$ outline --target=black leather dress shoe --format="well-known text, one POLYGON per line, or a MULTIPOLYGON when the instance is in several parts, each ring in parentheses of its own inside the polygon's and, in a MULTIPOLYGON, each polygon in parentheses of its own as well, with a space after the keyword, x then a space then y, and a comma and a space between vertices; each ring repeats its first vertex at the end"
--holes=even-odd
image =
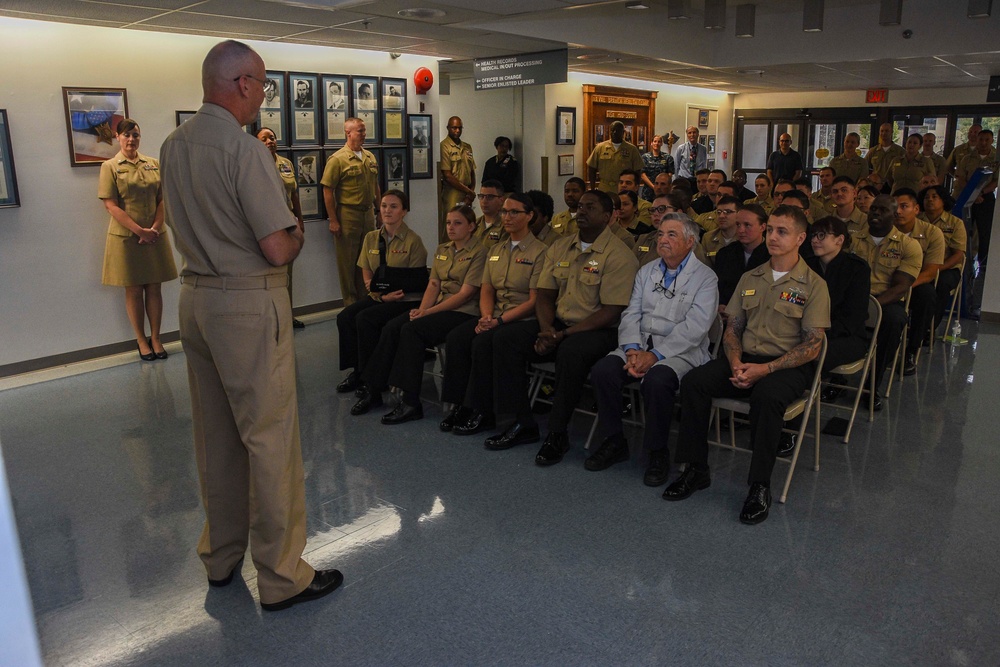
POLYGON ((669 471, 669 457, 665 449, 650 452, 649 461, 648 465, 644 474, 643 482, 646 486, 657 487, 667 482, 669 471))
POLYGON ((411 421, 422 419, 423 415, 422 405, 412 406, 400 401, 393 410, 381 418, 381 423, 385 425, 396 425, 411 421))
POLYGON ((585 460, 585 468, 589 471, 601 471, 606 469, 617 463, 623 462, 629 460, 629 451, 627 441, 621 433, 609 437, 604 440, 596 451, 585 460))
POLYGON ((303 329, 305 328, 305 324, 301 321, 295 318, 293 318, 292 322, 294 330, 295 329, 303 329))
POLYGON ((906 354, 905 362, 903 372, 903 376, 911 376, 916 373, 917 369, 916 355, 911 353, 906 354))
POLYGON ((485 443, 486 449, 496 451, 508 449, 518 445, 538 442, 540 438, 540 433, 537 425, 523 426, 518 422, 514 422, 504 431, 497 435, 486 438, 485 443))
POLYGON ((451 432, 457 423, 458 424, 464 422, 467 417, 469 410, 463 406, 457 404, 439 424, 439 427, 442 432, 451 432))
POLYGON ((880 394, 877 390, 874 397, 873 406, 873 410, 876 412, 880 412, 883 408, 883 402, 880 394))
POLYGON ((367 390, 351 409, 351 414, 355 416, 366 414, 373 408, 381 407, 383 403, 381 392, 367 390))
POLYGON ((261 609, 268 611, 277 611, 285 609, 299 603, 311 601, 324 597, 338 588, 343 583, 343 576, 341 572, 335 569, 321 570, 316 571, 312 582, 300 593, 283 601, 275 603, 261 603, 261 609))
POLYGON ((208 580, 209 585, 213 587, 224 587, 229 585, 233 580, 236 572, 241 572, 244 561, 244 557, 242 556, 227 576, 222 579, 214 580, 210 578, 208 580))
POLYGON ((570 447, 567 432, 551 432, 550 430, 544 441, 535 458, 536 465, 543 466, 550 466, 559 463, 570 447))
POLYGON ((778 457, 785 458, 791 456, 794 452, 797 436, 798 435, 782 432, 780 437, 779 444, 776 454, 778 457))
POLYGON ((771 502, 771 494, 769 488, 760 483, 754 483, 752 486, 744 504, 739 518, 742 523, 750 525, 758 524, 767 519, 771 502))
POLYGON ((361 379, 360 375, 357 371, 352 370, 347 377, 336 386, 337 393, 348 393, 356 390, 361 384, 361 379))
POLYGON ((827 386, 821 390, 821 400, 824 402, 832 402, 841 396, 844 390, 838 387, 827 386))
POLYGON ((456 422, 452 430, 452 434, 462 436, 471 435, 486 431, 495 429, 496 425, 496 420, 492 413, 487 414, 474 410, 470 410, 463 421, 456 422))
POLYGON ((670 501, 677 501, 685 499, 691 496, 695 491, 704 489, 709 487, 711 483, 710 474, 709 470, 699 471, 694 469, 692 465, 688 465, 687 469, 674 482, 668 486, 662 495, 663 499, 670 501))

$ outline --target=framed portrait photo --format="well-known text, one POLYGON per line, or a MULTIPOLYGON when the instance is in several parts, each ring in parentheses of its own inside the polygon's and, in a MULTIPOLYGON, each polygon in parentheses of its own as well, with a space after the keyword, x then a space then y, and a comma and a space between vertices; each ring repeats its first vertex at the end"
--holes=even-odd
POLYGON ((273 130, 278 145, 288 146, 289 139, 285 117, 285 87, 286 76, 284 72, 277 72, 267 71, 264 86, 264 99, 259 112, 255 132, 265 127, 273 130))
POLYGON ((381 78, 382 104, 382 125, 383 129, 382 144, 406 144, 404 117, 406 110, 406 79, 381 78))
POLYGON ((316 149, 309 150, 295 150, 283 152, 283 156, 291 160, 294 169, 299 199, 303 220, 318 219, 324 217, 322 190, 320 183, 324 166, 323 160, 323 151, 316 149))
POLYGON ((344 132, 344 123, 348 117, 349 105, 349 77, 345 75, 322 75, 321 80, 324 136, 326 145, 340 145, 346 142, 346 136, 344 132))
POLYGON ((353 115, 363 121, 366 125, 367 141, 373 144, 381 143, 379 99, 379 82, 377 77, 361 77, 355 76, 351 77, 352 95, 351 106, 353 115))
POLYGON ((576 141, 576 107, 556 107, 557 123, 557 128, 556 145, 575 145, 576 141))
POLYGON ((117 154, 120 148, 115 140, 117 123, 128 116, 126 89, 122 88, 100 88, 62 87, 71 165, 77 167, 99 165, 117 154))
POLYGON ((432 178, 434 169, 433 154, 432 116, 428 114, 413 114, 408 117, 410 150, 409 173, 409 179, 425 179, 432 178))
POLYGON ((406 148, 384 148, 382 151, 382 160, 380 163, 386 190, 396 189, 408 194, 408 181, 406 152, 406 148))
POLYGON ((291 142, 292 146, 309 145, 319 145, 321 141, 319 108, 320 96, 318 88, 319 78, 314 74, 290 73, 288 77, 289 83, 290 112, 292 119, 291 128, 291 142))
POLYGON ((7 113, 6 109, 0 109, 0 208, 20 206, 19 196, 13 158, 7 113))

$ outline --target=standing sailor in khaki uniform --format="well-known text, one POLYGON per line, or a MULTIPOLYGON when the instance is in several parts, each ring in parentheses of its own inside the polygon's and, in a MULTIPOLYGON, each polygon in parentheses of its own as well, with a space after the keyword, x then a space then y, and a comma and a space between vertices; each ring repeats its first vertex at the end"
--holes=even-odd
POLYGON ((915 192, 920 189, 920 182, 926 176, 936 176, 936 172, 932 161, 921 153, 923 141, 921 135, 915 133, 908 136, 905 143, 905 154, 892 162, 888 178, 888 182, 892 192, 901 189, 909 189, 915 192))
POLYGON ((889 179, 891 170, 895 162, 904 155, 904 148, 892 141, 893 127, 891 123, 883 123, 879 129, 879 143, 869 149, 866 158, 870 172, 868 177, 870 182, 881 190, 889 179))
POLYGON ((946 164, 946 159, 935 151, 936 137, 934 133, 928 132, 923 136, 922 143, 922 155, 930 159, 934 167, 934 174, 937 183, 943 183, 943 179, 947 169, 946 164))
POLYGON ((471 206, 477 194, 474 189, 476 165, 471 145, 462 141, 463 123, 460 117, 452 116, 447 123, 448 136, 441 141, 439 167, 441 178, 439 209, 439 242, 443 243, 448 241, 446 222, 447 214, 460 202, 471 206))
POLYGON ((357 264, 362 242, 366 234, 375 228, 375 209, 381 198, 378 182, 378 168, 374 155, 362 147, 367 133, 364 122, 356 118, 349 118, 344 125, 347 144, 328 159, 322 178, 323 194, 329 220, 329 227, 336 240, 336 251, 341 290, 345 306, 351 305, 367 293, 357 264))
MULTIPOLYGON (((952 173, 968 154, 975 151, 979 132, 984 128, 978 124, 973 124, 968 130, 967 134, 968 142, 955 147, 947 159, 945 165, 945 175, 952 173)), ((941 184, 944 184, 943 175, 941 179, 941 184)))
POLYGON ((188 366, 195 448, 206 520, 198 548, 212 586, 227 586, 240 568, 249 539, 262 609, 277 610, 327 595, 343 582, 339 570, 316 571, 301 558, 306 540, 306 510, 296 395, 295 364, 285 266, 297 256, 305 239, 285 201, 274 161, 260 142, 240 128, 253 121, 264 98, 265 64, 253 50, 239 42, 225 41, 212 48, 202 66, 204 105, 168 137, 161 149, 166 216, 184 260, 179 308, 181 338, 188 366))
POLYGON ((610 139, 597 144, 587 160, 588 178, 591 188, 595 187, 615 197, 619 189, 619 176, 623 170, 630 169, 640 173, 644 167, 640 152, 636 146, 624 140, 625 126, 621 121, 614 121, 610 127, 610 139))
POLYGON ((857 150, 860 145, 860 135, 854 131, 846 135, 844 141, 844 153, 830 160, 830 167, 833 168, 837 177, 844 176, 849 176, 855 185, 861 178, 869 176, 869 169, 867 161, 858 154, 857 150))

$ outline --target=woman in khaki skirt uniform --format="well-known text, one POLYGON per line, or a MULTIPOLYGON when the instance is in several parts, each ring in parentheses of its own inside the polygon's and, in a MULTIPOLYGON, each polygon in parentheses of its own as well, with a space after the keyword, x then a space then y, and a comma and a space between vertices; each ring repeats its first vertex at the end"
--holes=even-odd
POLYGON ((139 154, 140 128, 134 120, 122 119, 115 130, 121 151, 114 157, 101 165, 98 196, 111 216, 106 241, 102 278, 102 285, 125 286, 127 314, 135 334, 138 351, 143 360, 164 359, 168 356, 159 339, 163 305, 160 286, 162 282, 176 279, 178 275, 164 223, 164 217, 158 160, 139 154), (148 317, 151 335, 147 338, 144 328, 148 317))
MULTIPOLYGON (((270 128, 264 127, 255 135, 266 145, 275 161, 276 167, 285 189, 286 203, 296 219, 299 227, 304 233, 304 225, 293 166, 291 161, 286 158, 277 155, 277 141, 274 132, 270 128)), ((288 262, 288 291, 290 305, 292 302, 292 288, 293 262, 288 262)), ((304 323, 293 317, 292 323, 294 328, 304 328, 304 323)))

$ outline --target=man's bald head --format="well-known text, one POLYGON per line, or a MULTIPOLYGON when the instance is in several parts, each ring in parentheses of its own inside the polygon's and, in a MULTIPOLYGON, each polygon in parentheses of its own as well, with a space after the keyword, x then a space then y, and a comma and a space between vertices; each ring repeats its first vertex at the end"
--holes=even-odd
POLYGON ((266 70, 262 59, 252 48, 238 41, 228 40, 218 44, 211 49, 205 59, 202 67, 203 101, 219 105, 231 112, 242 125, 253 121, 263 99, 263 88, 266 78, 266 70))

